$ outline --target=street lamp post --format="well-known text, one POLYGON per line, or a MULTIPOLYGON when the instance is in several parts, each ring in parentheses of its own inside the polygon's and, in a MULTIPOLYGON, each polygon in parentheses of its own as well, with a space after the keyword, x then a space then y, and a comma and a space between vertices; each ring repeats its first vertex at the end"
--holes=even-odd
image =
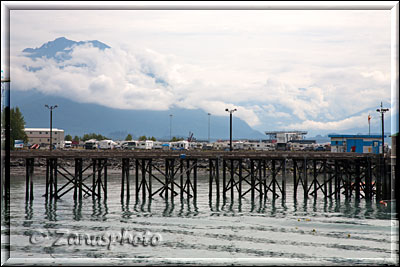
POLYGON ((208 113, 208 143, 210 143, 210 119, 211 113, 208 113))
POLYGON ((225 111, 229 112, 230 114, 230 151, 232 151, 233 150, 232 145, 232 116, 233 112, 237 111, 237 109, 236 108, 232 110, 230 110, 226 108, 225 111))
POLYGON ((172 116, 174 115, 170 114, 169 117, 170 115, 170 140, 172 140, 172 116))
POLYGON ((376 111, 381 113, 382 127, 382 156, 380 160, 381 162, 381 176, 382 177, 378 178, 378 182, 376 186, 377 198, 382 199, 380 194, 381 194, 386 198, 388 193, 390 193, 390 189, 389 192, 387 188, 386 169, 384 153, 384 113, 390 109, 386 108, 383 108, 382 101, 381 103, 381 108, 376 111), (383 178, 383 186, 382 186, 381 182, 383 178))
POLYGON ((47 107, 50 111, 50 151, 52 151, 52 113, 53 109, 57 108, 58 107, 57 105, 53 106, 48 106, 46 103, 45 107, 47 107))
POLYGON ((381 108, 376 110, 376 111, 381 113, 382 129, 382 155, 384 155, 384 113, 390 109, 386 108, 383 108, 382 103, 381 101, 381 108))

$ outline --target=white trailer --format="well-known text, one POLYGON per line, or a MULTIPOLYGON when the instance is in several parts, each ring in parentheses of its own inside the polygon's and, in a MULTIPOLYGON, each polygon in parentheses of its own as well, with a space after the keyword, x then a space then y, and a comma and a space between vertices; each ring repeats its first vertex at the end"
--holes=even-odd
POLYGON ((89 139, 91 140, 87 140, 85 143, 85 149, 97 149, 98 147, 98 141, 94 139, 89 139))
POLYGON ((102 140, 100 141, 99 141, 98 145, 99 149, 104 149, 102 150, 109 149, 114 149, 117 144, 117 143, 112 140, 102 140))
POLYGON ((189 147, 189 142, 184 140, 182 141, 173 142, 169 143, 171 144, 171 149, 174 150, 187 150, 189 147))
POLYGON ((158 141, 154 141, 156 142, 153 142, 153 149, 162 149, 163 147, 163 145, 162 147, 163 143, 158 141))
POLYGON ((138 144, 138 148, 141 149, 145 149, 149 150, 153 148, 154 141, 150 140, 147 140, 143 141, 139 141, 138 144))

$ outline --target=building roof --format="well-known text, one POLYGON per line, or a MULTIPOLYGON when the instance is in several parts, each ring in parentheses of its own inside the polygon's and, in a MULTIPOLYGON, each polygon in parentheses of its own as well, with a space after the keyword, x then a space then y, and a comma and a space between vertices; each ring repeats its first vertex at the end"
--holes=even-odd
MULTIPOLYGON (((335 134, 331 134, 333 135, 328 135, 328 137, 335 138, 382 138, 382 135, 345 135, 335 134)), ((387 137, 385 134, 384 137, 387 137)))
POLYGON ((273 134, 284 133, 288 133, 305 135, 307 134, 307 131, 302 131, 294 130, 292 131, 265 131, 265 134, 269 135, 273 134))
MULTIPOLYGON (((50 128, 26 128, 23 130, 28 131, 50 131, 50 128)), ((64 132, 64 130, 55 128, 52 128, 52 131, 64 132)))

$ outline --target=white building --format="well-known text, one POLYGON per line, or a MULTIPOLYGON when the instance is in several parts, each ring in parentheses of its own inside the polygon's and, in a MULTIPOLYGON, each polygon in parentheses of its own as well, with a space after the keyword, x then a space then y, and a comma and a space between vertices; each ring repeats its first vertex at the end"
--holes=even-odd
MULTIPOLYGON (((28 142, 31 144, 39 144, 42 146, 49 146, 50 142, 50 128, 25 128, 24 130, 28 138, 28 142)), ((52 128, 52 143, 58 147, 63 147, 64 143, 64 130, 55 128, 52 128)))
POLYGON ((269 131, 271 132, 265 132, 265 134, 271 138, 268 139, 272 140, 276 140, 277 143, 287 143, 290 141, 299 140, 303 140, 305 135, 307 134, 307 131, 269 131))

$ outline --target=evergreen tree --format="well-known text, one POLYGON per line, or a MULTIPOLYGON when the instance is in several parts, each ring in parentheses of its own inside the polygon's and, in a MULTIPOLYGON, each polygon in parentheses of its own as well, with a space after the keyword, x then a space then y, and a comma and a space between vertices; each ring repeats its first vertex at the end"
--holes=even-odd
POLYGON ((132 135, 130 134, 128 134, 125 139, 125 141, 132 141, 132 135))
POLYGON ((28 138, 24 130, 25 128, 25 123, 24 118, 18 107, 17 107, 10 109, 10 135, 11 149, 14 149, 14 146, 15 140, 23 140, 25 144, 26 143, 28 142, 28 138))
POLYGON ((81 139, 82 141, 86 141, 91 139, 95 139, 99 141, 107 139, 109 139, 109 138, 104 136, 100 134, 91 133, 89 134, 84 134, 82 138, 81 139))
POLYGON ((144 141, 148 139, 147 138, 144 134, 144 136, 140 136, 138 140, 140 141, 144 141))
POLYGON ((80 141, 80 138, 77 136, 76 135, 73 139, 73 141, 78 142, 80 141))

